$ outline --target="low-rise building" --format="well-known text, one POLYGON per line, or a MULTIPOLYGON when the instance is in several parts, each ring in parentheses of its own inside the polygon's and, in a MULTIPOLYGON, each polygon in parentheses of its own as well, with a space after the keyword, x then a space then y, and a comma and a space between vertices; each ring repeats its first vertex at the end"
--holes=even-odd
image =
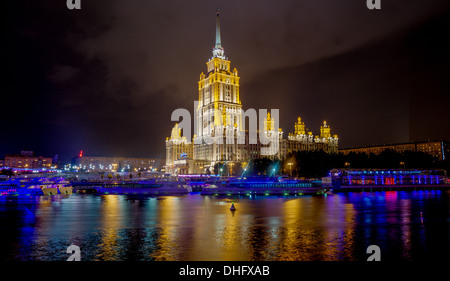
POLYGON ((140 158, 118 157, 106 157, 84 156, 76 157, 74 165, 69 168, 71 169, 77 169, 90 172, 119 172, 130 171, 132 172, 140 170, 153 170, 158 171, 162 168, 164 164, 162 159, 152 158, 140 158))
POLYGON ((414 151, 423 152, 432 155, 440 160, 444 160, 450 153, 450 147, 448 142, 443 140, 434 140, 430 141, 420 141, 404 143, 378 145, 358 147, 347 148, 338 150, 343 154, 356 153, 360 153, 373 154, 378 155, 383 151, 389 149, 397 152, 402 153, 406 151, 414 151))
POLYGON ((52 168, 52 157, 35 156, 34 151, 21 151, 21 154, 9 154, 5 155, 5 159, 0 163, 0 167, 8 168, 31 169, 52 168))

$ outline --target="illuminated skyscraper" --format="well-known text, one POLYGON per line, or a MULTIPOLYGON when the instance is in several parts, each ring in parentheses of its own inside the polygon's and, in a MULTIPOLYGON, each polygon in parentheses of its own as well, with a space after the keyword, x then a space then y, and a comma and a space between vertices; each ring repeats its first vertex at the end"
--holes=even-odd
POLYGON ((273 116, 269 113, 265 116, 258 116, 264 118, 257 131, 245 130, 245 118, 248 113, 243 111, 239 88, 240 79, 236 68, 231 69, 231 63, 225 55, 221 40, 219 10, 217 10, 216 19, 216 29, 215 44, 212 51, 212 56, 206 63, 206 73, 201 72, 198 84, 198 103, 195 108, 194 135, 192 142, 181 136, 181 131, 177 123, 172 131, 171 137, 166 139, 166 172, 174 172, 182 170, 196 170, 191 167, 186 167, 187 163, 206 169, 212 167, 218 162, 247 162, 257 158, 265 157, 283 159, 290 153, 301 150, 308 151, 323 150, 329 153, 337 152, 338 139, 336 135, 331 136, 331 128, 325 121, 321 127, 319 136, 315 136, 305 128, 305 123, 299 118, 294 127, 295 134, 289 134, 288 139, 283 139, 283 132, 281 128, 277 128, 279 122, 275 122, 279 115, 273 116), (177 167, 178 163, 183 166, 177 167))
POLYGON ((216 33, 215 45, 213 49, 211 59, 206 63, 207 69, 206 74, 202 72, 198 84, 199 93, 196 122, 196 128, 194 138, 194 159, 202 159, 210 161, 238 161, 242 160, 241 148, 237 143, 237 136, 243 134, 242 125, 242 105, 239 96, 239 78, 237 69, 235 68, 231 71, 230 61, 225 56, 224 50, 221 44, 219 10, 217 10, 216 33))

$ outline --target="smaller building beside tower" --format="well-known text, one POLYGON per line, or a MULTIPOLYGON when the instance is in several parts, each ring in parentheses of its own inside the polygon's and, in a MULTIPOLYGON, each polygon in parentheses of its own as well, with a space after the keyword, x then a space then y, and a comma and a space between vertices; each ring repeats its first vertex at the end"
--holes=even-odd
POLYGON ((166 139, 166 166, 174 166, 175 161, 183 159, 183 160, 188 159, 193 159, 194 150, 192 142, 181 136, 181 128, 178 127, 178 123, 176 123, 172 130, 171 136, 166 139))

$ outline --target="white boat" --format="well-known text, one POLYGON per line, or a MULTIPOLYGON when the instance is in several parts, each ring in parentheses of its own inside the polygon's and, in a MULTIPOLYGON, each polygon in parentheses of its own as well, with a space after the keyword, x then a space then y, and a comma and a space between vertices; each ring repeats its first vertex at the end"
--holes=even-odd
POLYGON ((46 178, 37 178, 39 179, 34 179, 28 183, 31 184, 26 188, 33 190, 41 190, 42 194, 47 195, 54 195, 58 194, 58 190, 54 182, 46 178))
POLYGON ((72 194, 73 190, 73 189, 69 181, 64 180, 66 179, 60 178, 58 179, 57 179, 55 184, 57 189, 58 190, 60 194, 72 194))
POLYGON ((175 178, 177 177, 173 178, 162 178, 155 181, 156 184, 160 184, 162 185, 158 188, 160 192, 161 191, 170 193, 171 192, 177 193, 181 191, 183 191, 182 193, 184 193, 184 191, 190 192, 192 191, 191 188, 185 180, 181 178, 175 178))

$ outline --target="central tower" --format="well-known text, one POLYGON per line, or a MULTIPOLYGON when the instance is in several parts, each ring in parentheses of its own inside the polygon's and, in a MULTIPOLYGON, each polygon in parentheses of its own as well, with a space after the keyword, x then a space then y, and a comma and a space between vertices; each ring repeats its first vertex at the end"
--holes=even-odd
POLYGON ((219 9, 217 9, 216 18, 216 29, 215 44, 213 49, 211 59, 206 63, 207 69, 206 74, 202 72, 198 83, 199 94, 196 123, 196 130, 194 138, 194 159, 202 159, 214 162, 217 161, 232 161, 237 160, 241 157, 236 140, 236 136, 242 132, 242 106, 239 95, 239 78, 237 69, 235 68, 231 71, 230 61, 225 56, 224 50, 221 44, 220 23, 219 9), (225 138, 231 136, 234 140, 233 144, 226 142, 225 138), (211 139, 212 143, 205 143, 204 138, 211 139))
POLYGON ((278 126, 278 110, 272 117, 269 112, 266 118, 256 126, 258 118, 255 109, 248 109, 244 114, 240 97, 240 79, 236 68, 232 68, 222 46, 219 9, 217 9, 216 18, 215 43, 212 49, 212 56, 206 63, 206 73, 201 72, 198 84, 198 101, 194 101, 194 134, 193 141, 181 136, 181 130, 186 128, 175 125, 171 137, 166 138, 166 172, 177 174, 204 172, 213 172, 214 165, 219 162, 225 162, 226 166, 240 163, 243 167, 254 159, 260 159, 264 157, 283 159, 298 151, 311 151, 322 150, 328 153, 336 153, 338 146, 338 135, 331 135, 331 128, 325 121, 321 127, 319 136, 314 136, 312 132, 308 131, 300 117, 294 127, 296 133, 288 135, 288 139, 283 139, 283 131, 278 126), (246 118, 248 118, 249 129, 245 130, 246 118))

